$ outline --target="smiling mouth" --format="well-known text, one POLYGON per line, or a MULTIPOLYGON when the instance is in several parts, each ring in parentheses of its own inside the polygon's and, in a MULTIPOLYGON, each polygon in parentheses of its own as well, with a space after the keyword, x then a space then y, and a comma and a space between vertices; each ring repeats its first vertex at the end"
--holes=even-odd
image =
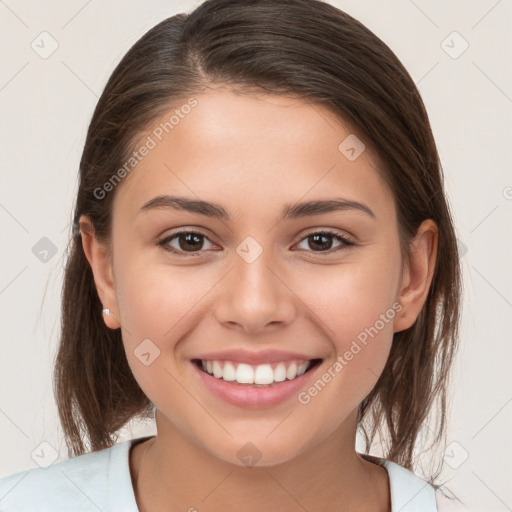
POLYGON ((192 362, 203 372, 217 379, 243 386, 260 387, 270 387, 278 384, 282 382, 294 380, 306 373, 310 371, 321 363, 323 359, 299 360, 293 360, 256 365, 230 361, 193 359, 192 362))

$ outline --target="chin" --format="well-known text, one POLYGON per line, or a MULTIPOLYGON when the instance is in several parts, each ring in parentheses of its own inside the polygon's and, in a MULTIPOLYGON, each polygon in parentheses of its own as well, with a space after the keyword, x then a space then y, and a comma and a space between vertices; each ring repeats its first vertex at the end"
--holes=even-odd
POLYGON ((244 441, 238 442, 233 441, 223 450, 218 444, 213 450, 210 446, 208 450, 214 457, 239 467, 256 468, 272 467, 284 464, 294 459, 300 455, 305 451, 306 447, 304 440, 295 439, 290 436, 278 436, 272 441, 265 437, 268 434, 262 434, 261 439, 254 435, 251 441, 249 436, 246 436, 244 441), (286 443, 282 444, 284 439, 286 439, 286 443))

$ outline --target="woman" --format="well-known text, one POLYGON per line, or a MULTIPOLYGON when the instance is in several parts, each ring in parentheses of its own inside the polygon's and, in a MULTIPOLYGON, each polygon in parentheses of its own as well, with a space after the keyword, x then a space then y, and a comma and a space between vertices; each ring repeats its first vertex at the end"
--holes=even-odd
POLYGON ((55 387, 60 416, 72 458, 45 469, 35 469, 0 480, 1 504, 9 510, 90 510, 312 510, 437 511, 434 473, 427 482, 413 473, 418 438, 431 414, 436 413, 435 444, 444 437, 446 388, 457 345, 460 287, 457 245, 435 144, 423 103, 413 81, 391 50, 363 25, 331 5, 313 0, 208 0, 189 15, 177 15, 156 25, 132 47, 111 75, 91 120, 81 161, 74 230, 64 282, 62 332, 55 372, 55 387), (158 435, 115 444, 116 432, 132 418, 152 416, 154 410, 158 435), (385 444, 382 458, 367 454, 376 437, 385 444), (357 432, 366 440, 365 454, 355 450, 357 432))

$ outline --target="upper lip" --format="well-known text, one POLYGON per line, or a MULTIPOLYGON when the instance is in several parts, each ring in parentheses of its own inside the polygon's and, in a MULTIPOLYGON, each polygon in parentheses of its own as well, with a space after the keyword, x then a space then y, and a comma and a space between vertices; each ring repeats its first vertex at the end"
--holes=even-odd
POLYGON ((226 360, 241 363, 246 363, 255 365, 268 363, 281 362, 293 360, 305 360, 320 359, 320 358, 302 354, 279 350, 271 350, 251 351, 243 349, 233 349, 229 350, 219 351, 200 355, 192 359, 211 360, 226 360))

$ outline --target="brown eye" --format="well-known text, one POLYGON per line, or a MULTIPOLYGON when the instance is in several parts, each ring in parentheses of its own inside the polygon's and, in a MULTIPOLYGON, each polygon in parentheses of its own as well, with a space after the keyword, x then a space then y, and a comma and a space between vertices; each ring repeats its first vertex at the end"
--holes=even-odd
POLYGON ((333 252, 344 246, 351 246, 355 244, 347 238, 336 233, 328 232, 316 232, 310 234, 303 239, 300 243, 307 242, 308 247, 301 249, 310 250, 314 252, 326 252, 328 251, 333 252), (331 251, 334 241, 339 243, 337 247, 332 251, 331 251))
POLYGON ((207 249, 204 245, 206 241, 213 245, 205 236, 199 233, 183 231, 174 234, 164 239, 159 243, 164 249, 178 254, 189 253, 197 253, 207 249))
POLYGON ((193 233, 188 233, 186 234, 180 234, 177 238, 179 247, 181 250, 188 251, 200 250, 203 245, 203 236, 193 233))

